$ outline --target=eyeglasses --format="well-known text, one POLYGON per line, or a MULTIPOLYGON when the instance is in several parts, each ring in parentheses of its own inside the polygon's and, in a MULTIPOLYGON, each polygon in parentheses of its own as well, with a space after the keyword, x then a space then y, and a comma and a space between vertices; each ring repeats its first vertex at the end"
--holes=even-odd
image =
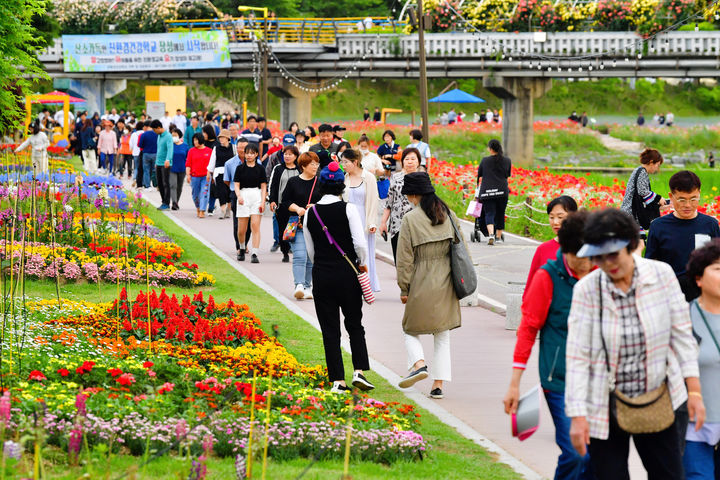
POLYGON ((675 197, 674 200, 676 202, 680 205, 687 205, 689 204, 696 205, 700 202, 700 197, 698 196, 699 197, 683 198, 679 198, 675 197))
POLYGON ((594 263, 599 264, 603 263, 607 261, 614 261, 618 258, 620 251, 606 254, 591 256, 591 259, 594 263))

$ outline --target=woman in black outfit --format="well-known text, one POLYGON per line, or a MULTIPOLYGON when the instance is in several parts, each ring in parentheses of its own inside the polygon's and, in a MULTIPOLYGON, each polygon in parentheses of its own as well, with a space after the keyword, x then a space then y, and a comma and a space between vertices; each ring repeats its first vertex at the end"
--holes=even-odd
POLYGON ((367 272, 367 246, 362 221, 355 207, 342 201, 341 196, 344 190, 344 175, 337 162, 332 162, 322 170, 318 182, 323 197, 305 213, 303 233, 309 258, 313 263, 312 277, 315 309, 322 333, 329 379, 333 384, 331 392, 344 393, 350 390, 346 385, 341 349, 340 310, 343 311, 345 327, 349 335, 354 369, 352 384, 363 391, 375 388, 363 375, 363 370, 369 370, 369 362, 364 329, 362 325, 362 292, 355 270, 367 272))
POLYGON ((504 241, 503 231, 505 227, 505 211, 507 206, 509 194, 508 179, 511 175, 511 160, 503 154, 502 146, 498 140, 492 139, 488 144, 488 149, 491 155, 482 159, 478 171, 478 184, 479 190, 478 199, 482 204, 482 210, 489 234, 488 245, 494 245, 495 241, 504 241))
POLYGON ((225 163, 234 157, 235 153, 230 142, 231 133, 228 129, 223 129, 218 136, 218 141, 213 150, 208 167, 208 172, 212 172, 213 181, 212 186, 214 197, 218 199, 220 205, 221 211, 219 218, 228 218, 232 212, 230 201, 230 193, 229 188, 224 182, 224 169, 225 163))
MULTIPOLYGON (((214 149, 216 145, 219 145, 213 125, 206 123, 202 128, 202 133, 205 140, 205 145, 207 148, 214 149)), ((216 198, 215 193, 215 188, 213 184, 213 177, 212 170, 209 170, 207 176, 207 184, 210 185, 210 189, 208 205, 208 215, 213 216, 216 198)))

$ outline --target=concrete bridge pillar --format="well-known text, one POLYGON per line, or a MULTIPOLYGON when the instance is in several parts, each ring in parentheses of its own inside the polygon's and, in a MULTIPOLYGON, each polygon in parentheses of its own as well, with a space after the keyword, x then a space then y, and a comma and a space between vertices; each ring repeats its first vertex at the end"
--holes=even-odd
POLYGON ((524 166, 530 166, 533 162, 534 132, 533 128, 534 110, 534 99, 539 98, 550 90, 552 83, 551 79, 546 78, 515 77, 486 77, 483 83, 485 88, 495 95, 503 100, 503 147, 507 156, 517 165, 524 166))
POLYGON ((271 93, 280 98, 280 121, 282 128, 287 128, 291 122, 295 121, 299 124, 301 129, 312 123, 312 100, 316 94, 301 90, 287 80, 282 78, 271 78, 268 84, 268 89, 271 93))

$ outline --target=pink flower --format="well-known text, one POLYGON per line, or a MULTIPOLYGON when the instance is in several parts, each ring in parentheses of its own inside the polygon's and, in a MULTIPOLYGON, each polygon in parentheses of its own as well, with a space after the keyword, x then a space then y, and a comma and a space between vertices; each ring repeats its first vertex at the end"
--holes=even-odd
POLYGON ((158 391, 161 395, 165 393, 173 391, 174 387, 174 384, 167 382, 160 387, 158 391))
POLYGON ((11 395, 8 389, 0 398, 0 420, 7 424, 11 418, 11 395))
POLYGON ((155 377, 157 373, 152 370, 148 370, 147 373, 149 377, 155 377))

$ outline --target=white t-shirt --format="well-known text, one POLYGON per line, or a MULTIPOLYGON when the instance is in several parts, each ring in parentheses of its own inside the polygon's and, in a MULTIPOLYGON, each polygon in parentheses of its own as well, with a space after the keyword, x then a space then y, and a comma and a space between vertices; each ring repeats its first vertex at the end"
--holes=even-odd
POLYGON ((489 110, 488 110, 486 114, 486 121, 488 122, 492 122, 493 120, 493 112, 489 110))
POLYGON ((172 123, 184 134, 186 130, 186 124, 187 120, 185 116, 183 115, 176 115, 173 119, 172 123))
POLYGON ((129 141, 129 145, 132 150, 132 155, 135 156, 139 156, 141 152, 141 150, 138 146, 138 142, 139 136, 144 132, 141 130, 137 130, 132 133, 129 141))
POLYGON ((381 159, 375 153, 369 152, 364 155, 361 161, 361 167, 365 170, 377 176, 377 170, 383 170, 383 165, 381 159))
MULTIPOLYGON (((53 117, 55 122, 62 127, 64 126, 64 113, 62 109, 55 113, 54 117, 53 117)), ((71 125, 72 125, 75 117, 74 117, 73 113, 69 111, 68 114, 68 118, 71 125)))
POLYGON ((169 130, 169 127, 172 122, 172 121, 171 117, 168 116, 164 116, 160 118, 160 121, 166 131, 169 130))

